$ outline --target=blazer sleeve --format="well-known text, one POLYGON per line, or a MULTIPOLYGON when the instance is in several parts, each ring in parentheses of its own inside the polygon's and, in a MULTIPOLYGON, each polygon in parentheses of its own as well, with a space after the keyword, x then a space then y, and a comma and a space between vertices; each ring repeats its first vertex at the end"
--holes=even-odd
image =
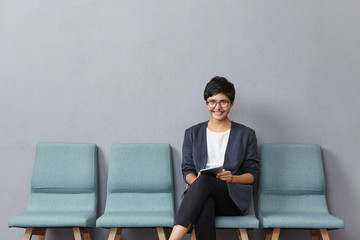
POLYGON ((257 179, 258 175, 258 170, 259 166, 258 161, 258 148, 256 136, 254 130, 252 130, 249 137, 247 142, 246 153, 244 161, 239 170, 243 173, 249 173, 253 175, 255 180, 254 183, 257 179))
POLYGON ((182 163, 181 168, 182 166, 182 172, 185 183, 186 181, 186 175, 190 173, 195 173, 193 174, 197 175, 196 168, 194 163, 193 154, 193 146, 191 134, 190 129, 187 129, 185 132, 182 151, 182 163))

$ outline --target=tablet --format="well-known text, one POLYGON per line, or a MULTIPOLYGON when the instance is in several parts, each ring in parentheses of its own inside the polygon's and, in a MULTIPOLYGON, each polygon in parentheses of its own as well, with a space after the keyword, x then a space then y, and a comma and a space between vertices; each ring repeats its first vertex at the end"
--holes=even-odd
POLYGON ((219 167, 214 167, 200 170, 200 175, 204 175, 216 177, 217 173, 221 172, 223 170, 223 166, 217 166, 219 167))

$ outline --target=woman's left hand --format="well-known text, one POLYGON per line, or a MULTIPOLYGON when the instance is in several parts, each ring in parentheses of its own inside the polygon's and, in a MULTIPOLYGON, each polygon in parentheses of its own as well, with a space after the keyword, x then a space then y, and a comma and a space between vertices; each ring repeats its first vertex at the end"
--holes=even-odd
POLYGON ((231 183, 232 181, 233 176, 230 171, 228 171, 224 169, 222 171, 218 173, 216 177, 219 179, 228 183, 231 183))

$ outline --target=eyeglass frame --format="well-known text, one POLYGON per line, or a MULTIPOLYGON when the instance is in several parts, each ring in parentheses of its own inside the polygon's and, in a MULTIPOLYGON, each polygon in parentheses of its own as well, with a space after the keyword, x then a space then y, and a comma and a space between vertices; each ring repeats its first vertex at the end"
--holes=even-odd
POLYGON ((218 102, 214 100, 210 100, 212 101, 206 101, 206 103, 208 106, 208 107, 212 108, 216 108, 217 104, 219 104, 221 108, 227 108, 229 106, 230 102, 231 101, 225 100, 221 100, 218 102), (210 106, 210 104, 215 104, 214 106, 210 106), (225 104, 226 104, 226 106, 222 106, 225 104))

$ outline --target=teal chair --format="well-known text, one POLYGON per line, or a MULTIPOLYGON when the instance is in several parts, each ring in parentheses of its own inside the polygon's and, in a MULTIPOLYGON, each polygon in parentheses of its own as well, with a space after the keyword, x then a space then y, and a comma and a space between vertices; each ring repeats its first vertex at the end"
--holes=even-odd
POLYGON ((97 220, 96 226, 103 228, 110 228, 108 240, 120 239, 123 228, 157 228, 159 239, 163 240, 166 239, 164 227, 172 227, 174 223, 174 206, 173 183, 173 177, 171 149, 169 144, 157 144, 146 143, 142 144, 112 144, 110 161, 109 165, 107 195, 105 210, 104 214, 97 220))
POLYGON ((34 235, 39 235, 39 239, 43 240, 45 237, 46 228, 57 228, 72 227, 75 239, 81 240, 82 234, 86 240, 91 240, 89 227, 95 227, 97 207, 97 193, 98 181, 97 176, 98 172, 97 167, 97 149, 95 144, 67 143, 41 143, 37 144, 31 182, 31 191, 30 198, 27 209, 24 213, 8 220, 8 227, 26 228, 25 235, 23 240, 29 240, 34 235))
MULTIPOLYGON (((221 229, 236 229, 239 240, 248 240, 247 228, 248 229, 258 229, 259 227, 259 221, 255 215, 254 210, 254 205, 252 200, 251 204, 244 214, 245 215, 237 216, 216 216, 215 221, 216 228, 221 229)), ((191 240, 195 240, 196 238, 195 233, 195 229, 193 229, 192 233, 191 240)))
POLYGON ((259 220, 262 228, 267 229, 266 240, 275 240, 279 238, 280 228, 289 229, 309 229, 313 240, 317 239, 321 236, 324 239, 329 239, 328 229, 340 229, 344 228, 344 221, 329 214, 326 201, 325 188, 325 183, 321 151, 320 145, 311 144, 262 144, 260 147, 260 159, 258 201, 259 220))

